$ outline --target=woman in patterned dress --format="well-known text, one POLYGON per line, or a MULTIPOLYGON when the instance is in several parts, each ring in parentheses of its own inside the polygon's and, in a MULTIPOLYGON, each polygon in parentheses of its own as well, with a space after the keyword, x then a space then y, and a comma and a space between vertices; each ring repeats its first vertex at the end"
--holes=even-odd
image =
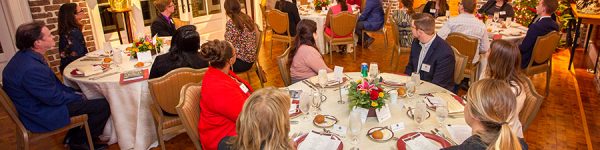
POLYGON ((247 15, 241 12, 241 6, 238 0, 225 0, 224 7, 227 15, 230 19, 227 21, 226 25, 225 40, 231 43, 236 50, 236 56, 237 60, 233 66, 233 72, 244 72, 252 68, 252 66, 256 60, 256 53, 257 47, 256 36, 257 28, 252 19, 247 15))

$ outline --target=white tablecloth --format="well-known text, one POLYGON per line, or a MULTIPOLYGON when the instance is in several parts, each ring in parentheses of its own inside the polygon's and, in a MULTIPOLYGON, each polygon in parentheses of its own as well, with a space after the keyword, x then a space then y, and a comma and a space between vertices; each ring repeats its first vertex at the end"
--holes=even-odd
MULTIPOLYGON (((68 86, 81 89, 83 93, 89 99, 102 98, 106 98, 109 103, 111 111, 111 116, 104 131, 103 136, 109 138, 109 145, 118 142, 120 149, 128 149, 143 150, 158 146, 155 127, 150 109, 150 105, 152 101, 148 87, 147 80, 126 84, 120 84, 120 74, 116 74, 95 80, 90 80, 90 77, 95 77, 116 72, 120 72, 137 69, 133 65, 138 62, 135 58, 130 60, 129 56, 123 55, 122 64, 117 65, 112 65, 110 70, 100 74, 87 77, 73 77, 69 72, 78 66, 90 66, 93 64, 99 64, 103 60, 97 61, 81 61, 85 56, 73 62, 66 67, 64 75, 64 83, 68 86)), ((124 51, 128 45, 121 45, 116 47, 124 51)), ((169 47, 163 47, 163 51, 167 51, 169 47)), ((144 68, 150 70, 150 65, 144 68)))
POLYGON ((324 36, 323 38, 324 30, 324 26, 326 18, 326 14, 322 14, 314 12, 313 13, 309 13, 304 15, 300 15, 301 20, 302 19, 306 19, 315 21, 317 25, 317 32, 316 30, 317 36, 315 40, 315 41, 318 48, 322 55, 323 54, 328 53, 325 51, 324 36))
MULTIPOLYGON (((415 100, 425 98, 422 96, 418 96, 418 95, 412 98, 402 98, 398 99, 398 104, 391 104, 389 100, 385 103, 390 107, 392 117, 380 124, 375 117, 369 117, 366 122, 362 127, 361 133, 359 137, 359 142, 358 147, 361 149, 385 150, 392 149, 397 149, 396 142, 398 141, 391 140, 387 142, 383 143, 372 141, 366 136, 367 131, 374 127, 382 127, 391 125, 397 123, 404 123, 405 129, 395 132, 394 137, 400 137, 408 133, 417 132, 417 123, 411 119, 406 114, 407 110, 405 106, 415 107, 415 100)), ((327 100, 323 102, 321 107, 322 109, 321 114, 332 115, 339 119, 337 124, 345 126, 349 130, 349 117, 350 109, 347 102, 344 104, 338 104, 339 96, 339 91, 334 91, 334 89, 327 89, 325 93, 327 100)), ((319 131, 323 130, 312 124, 312 118, 305 120, 303 116, 291 119, 300 122, 297 124, 292 124, 290 135, 301 132, 306 133, 312 130, 319 131)), ((442 92, 452 93, 443 88, 431 83, 426 82, 423 84, 418 86, 417 93, 442 92)), ((432 116, 422 123, 422 132, 428 132, 435 128, 439 128, 439 123, 436 118, 434 111, 428 110, 432 116)), ((402 76, 394 74, 383 73, 381 75, 384 79, 399 82, 404 82, 409 80, 409 76, 402 76)), ((467 125, 463 117, 457 117, 455 118, 449 117, 445 120, 444 124, 461 125, 467 125)), ((291 90, 298 89, 305 91, 312 91, 309 87, 301 82, 298 82, 287 87, 291 90)), ((341 138, 344 145, 344 149, 349 149, 353 147, 351 144, 351 138, 346 134, 342 134, 346 137, 341 138)), ((355 80, 360 78, 360 73, 346 73, 355 80)), ((443 127, 443 131, 446 136, 449 136, 447 129, 443 127)))

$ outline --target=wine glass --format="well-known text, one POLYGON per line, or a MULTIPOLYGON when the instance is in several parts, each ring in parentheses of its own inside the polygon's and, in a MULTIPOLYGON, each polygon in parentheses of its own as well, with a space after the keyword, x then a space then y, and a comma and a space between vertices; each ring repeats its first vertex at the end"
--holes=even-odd
POLYGON ((319 94, 323 94, 324 90, 324 89, 326 86, 328 82, 327 72, 328 71, 324 69, 320 69, 318 72, 318 82, 320 86, 319 94))
POLYGON ((512 17, 507 17, 505 21, 507 27, 510 27, 512 23, 512 17))
POLYGON ((415 95, 416 91, 416 83, 412 80, 411 80, 407 82, 406 85, 406 95, 408 98, 412 98, 415 95))
POLYGON ((374 80, 377 80, 377 77, 379 73, 378 66, 378 64, 376 63, 372 63, 374 62, 370 63, 369 72, 369 77, 374 80))
POLYGON ((443 127, 443 123, 448 116, 449 112, 448 111, 447 104, 448 106, 447 101, 443 100, 436 106, 436 115, 438 120, 440 124, 440 127, 443 127))
POLYGON ((411 81, 415 82, 414 83, 414 87, 413 91, 414 90, 413 94, 416 93, 416 90, 419 85, 421 85, 420 74, 417 72, 412 72, 411 77, 411 81))
POLYGON ((357 146, 359 142, 358 137, 362 128, 362 122, 360 117, 360 113, 358 111, 352 110, 349 117, 350 136, 351 138, 352 136, 352 140, 351 144, 353 145, 353 147, 357 146))
POLYGON ((315 109, 313 110, 313 114, 315 115, 319 114, 321 109, 320 110, 320 106, 322 102, 321 97, 320 99, 321 95, 318 92, 312 91, 311 102, 312 100, 312 105, 315 109))
POLYGON ((311 94, 307 93, 302 93, 302 95, 299 103, 300 105, 299 107, 302 112, 305 113, 303 120, 304 119, 305 121, 310 114, 309 112, 310 110, 312 97, 311 94))
POLYGON ((426 105, 424 101, 422 100, 418 100, 416 103, 416 107, 414 111, 413 109, 413 117, 416 122, 417 122, 418 126, 418 130, 422 130, 422 123, 426 120, 427 114, 426 105))
POLYGON ((499 12, 494 12, 493 17, 493 22, 496 22, 496 24, 499 20, 499 12))

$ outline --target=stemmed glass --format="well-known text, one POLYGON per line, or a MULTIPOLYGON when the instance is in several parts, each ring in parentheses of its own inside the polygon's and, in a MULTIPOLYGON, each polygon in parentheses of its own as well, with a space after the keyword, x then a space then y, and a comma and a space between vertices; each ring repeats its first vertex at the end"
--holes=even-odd
POLYGON ((499 20, 499 12, 494 12, 493 16, 493 20, 496 24, 499 20))
POLYGON ((310 110, 312 98, 311 94, 307 93, 308 92, 303 92, 299 103, 300 105, 299 107, 302 112, 305 113, 305 114, 303 119, 305 120, 308 118, 306 117, 310 115, 309 110, 310 112, 310 110))
POLYGON ((313 113, 315 114, 313 115, 316 115, 320 113, 321 109, 320 107, 322 102, 321 96, 318 92, 314 92, 313 90, 311 98, 312 100, 311 99, 312 103, 312 106, 315 108, 313 113))
POLYGON ((426 120, 427 114, 426 105, 424 101, 422 100, 417 100, 416 105, 415 111, 414 109, 413 112, 413 117, 416 122, 417 122, 418 126, 418 130, 422 131, 422 123, 426 120))
POLYGON ((327 72, 328 71, 324 69, 320 69, 318 72, 318 83, 320 86, 319 90, 319 94, 323 94, 324 90, 324 89, 327 85, 328 81, 327 72))
POLYGON ((358 111, 352 110, 349 117, 350 136, 351 138, 352 136, 352 140, 351 144, 355 147, 358 145, 359 141, 358 137, 362 128, 362 122, 360 117, 360 113, 358 111))
POLYGON ((445 101, 441 101, 436 108, 436 115, 439 122, 440 123, 440 127, 443 127, 443 123, 448 116, 449 112, 447 106, 447 101, 443 100, 445 101))
POLYGON ((511 26, 512 22, 512 17, 507 17, 505 21, 507 28, 511 26))

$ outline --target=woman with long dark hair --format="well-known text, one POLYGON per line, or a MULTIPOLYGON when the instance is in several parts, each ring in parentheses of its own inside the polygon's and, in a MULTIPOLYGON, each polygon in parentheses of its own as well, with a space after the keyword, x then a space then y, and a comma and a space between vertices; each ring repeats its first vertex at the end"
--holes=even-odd
POLYGON ((83 9, 75 3, 67 3, 62 5, 59 9, 58 20, 59 48, 59 52, 61 59, 59 68, 61 73, 62 73, 65 67, 73 61, 83 56, 88 52, 82 30, 83 25, 80 21, 85 17, 85 13, 83 9))
POLYGON ((446 0, 431 0, 426 3, 423 10, 423 13, 428 13, 435 17, 438 16, 444 16, 449 15, 451 14, 446 14, 446 11, 449 10, 449 7, 446 0))
POLYGON ((233 72, 243 72, 248 70, 252 68, 252 66, 256 60, 256 52, 257 48, 256 35, 257 30, 256 26, 251 18, 247 15, 241 12, 241 6, 239 0, 225 0, 224 5, 225 10, 227 15, 230 19, 227 21, 226 26, 225 39, 233 45, 236 50, 237 54, 236 59, 237 59, 235 64, 233 64, 233 72))
POLYGON ((293 46, 290 50, 288 57, 288 66, 290 66, 290 72, 292 83, 294 83, 317 75, 320 69, 325 69, 329 72, 333 71, 329 68, 328 68, 323 59, 316 45, 315 39, 316 35, 316 22, 311 20, 303 19, 298 24, 296 30, 297 34, 294 39, 293 46))
POLYGON ((208 67, 208 62, 203 59, 199 55, 198 51, 200 47, 200 37, 194 25, 186 25, 176 30, 172 38, 171 46, 168 53, 161 55, 157 56, 153 64, 152 63, 149 79, 160 77, 175 69, 180 68, 187 67, 197 69, 204 68, 208 67))

